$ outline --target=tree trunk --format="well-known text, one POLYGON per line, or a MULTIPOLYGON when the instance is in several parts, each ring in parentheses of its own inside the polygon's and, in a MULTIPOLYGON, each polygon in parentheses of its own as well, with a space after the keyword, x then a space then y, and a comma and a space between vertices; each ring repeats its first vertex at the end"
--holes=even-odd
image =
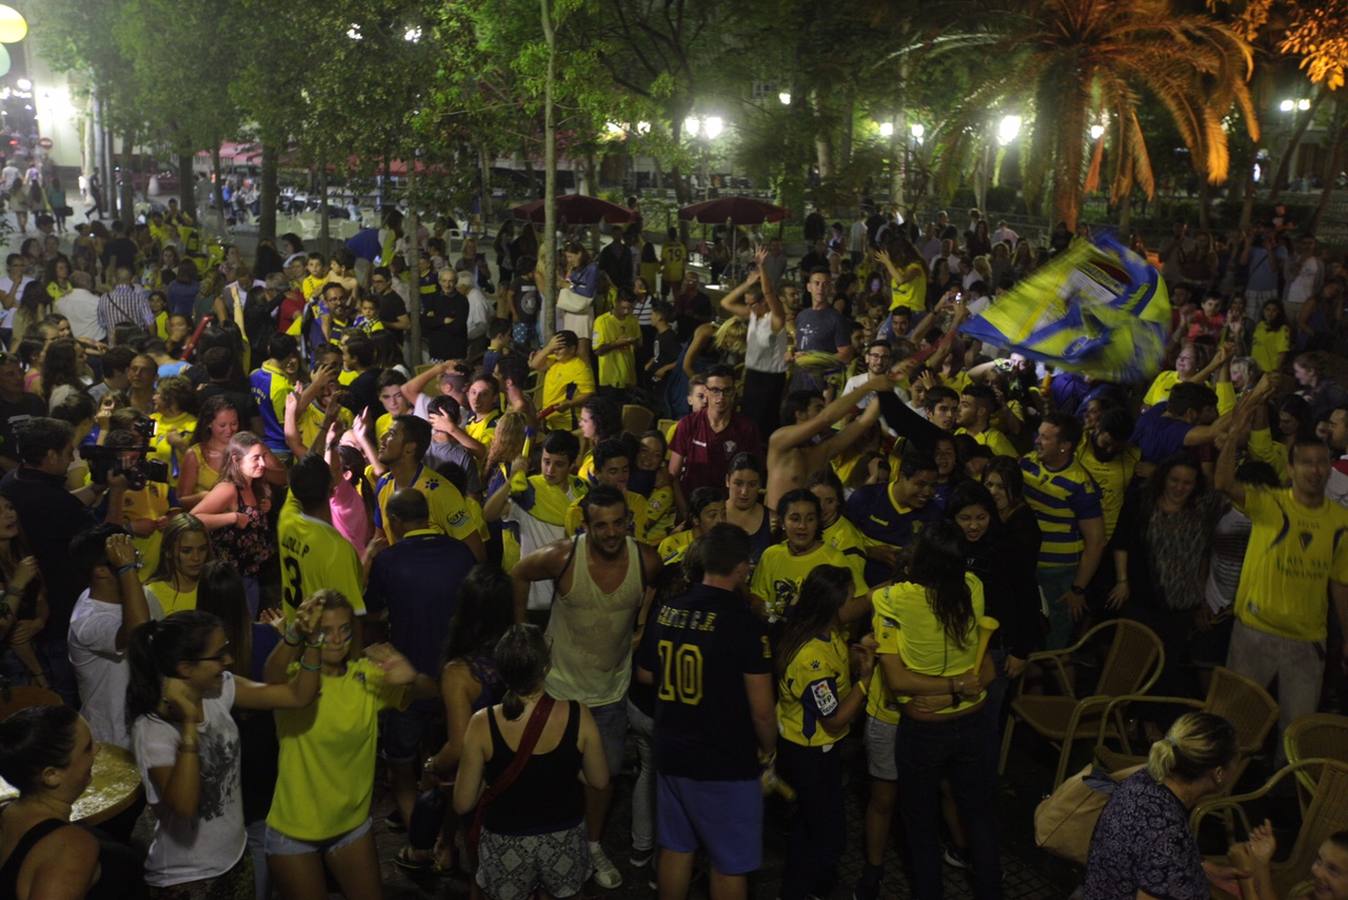
POLYGON ((556 222, 555 202, 556 192, 556 137, 554 99, 556 72, 556 37, 552 19, 551 0, 540 0, 541 18, 547 53, 544 105, 545 122, 544 139, 544 219, 543 232, 538 243, 538 261, 541 269, 542 283, 538 285, 541 296, 542 337, 544 341, 550 340, 555 328, 555 244, 556 222))
POLYGON ((328 182, 327 165, 325 159, 320 159, 319 163, 318 184, 318 191, 320 195, 319 224, 319 233, 320 251, 326 259, 331 257, 331 240, 330 217, 328 198, 328 182))
POLYGON ((1345 105, 1342 100, 1336 100, 1335 115, 1328 135, 1332 141, 1321 178, 1321 194, 1315 210, 1311 217, 1308 229, 1311 233, 1316 232, 1328 209, 1334 192, 1341 163, 1345 140, 1348 135, 1348 124, 1345 120, 1345 105))
POLYGON ((1206 231, 1210 229, 1210 212, 1211 190, 1206 173, 1200 173, 1198 188, 1198 223, 1200 229, 1206 231))
POLYGON ((412 276, 408 305, 409 329, 408 366, 414 370, 421 363, 422 355, 421 325, 420 321, 421 307, 421 299, 419 273, 419 242, 417 238, 419 229, 417 206, 415 195, 415 151, 407 165, 407 236, 407 264, 412 276))
POLYGON ((1122 194, 1119 201, 1119 209, 1117 233, 1121 241, 1131 244, 1130 232, 1132 208, 1132 188, 1131 182, 1122 194))
POLYGON ((814 140, 816 155, 816 162, 821 183, 830 180, 834 174, 834 163, 832 143, 823 117, 819 113, 817 103, 813 117, 814 133, 814 140))
POLYGON ((135 221, 134 151, 135 147, 135 130, 129 128, 125 133, 123 138, 124 144, 121 155, 122 163, 122 176, 120 208, 120 219, 129 226, 133 225, 135 221))
POLYGON ((1269 201, 1276 202, 1281 194, 1283 182, 1287 177, 1293 158, 1300 143, 1313 120, 1320 104, 1328 92, 1322 88, 1313 97, 1309 108, 1304 114, 1296 113, 1296 125, 1280 158, 1271 185, 1269 201))
MULTIPOLYGON (((258 241, 274 241, 276 236, 277 204, 279 191, 278 178, 278 144, 274 141, 265 141, 262 148, 261 182, 260 193, 260 206, 258 226, 258 241)), ((280 146, 284 146, 284 140, 280 146)))
POLYGON ((479 144, 478 149, 481 186, 481 212, 484 236, 486 235, 493 220, 491 177, 491 165, 492 159, 485 146, 479 144))
POLYGON ((91 96, 90 108, 91 114, 89 125, 89 138, 92 149, 89 158, 90 168, 85 177, 92 178, 92 174, 97 174, 100 182, 107 185, 104 161, 105 149, 103 138, 102 111, 102 103, 97 88, 93 89, 91 96))
POLYGON ((194 154, 190 153, 178 153, 178 172, 179 198, 180 208, 184 211, 190 213, 195 221, 200 221, 195 203, 195 182, 193 168, 194 154))
POLYGON ((891 159, 891 187, 890 192, 892 200, 902 208, 905 199, 904 194, 910 143, 912 137, 907 115, 906 84, 908 73, 908 55, 904 54, 900 60, 896 102, 897 112, 894 118, 890 147, 891 159))
POLYGON ((220 142, 217 140, 213 142, 211 153, 213 174, 212 196, 217 216, 217 225, 219 232, 223 234, 226 228, 226 217, 224 209, 223 192, 223 181, 221 157, 219 148, 220 142))
POLYGON ((855 104, 854 98, 849 90, 844 102, 844 117, 840 143, 840 168, 845 169, 851 166, 854 134, 855 104))

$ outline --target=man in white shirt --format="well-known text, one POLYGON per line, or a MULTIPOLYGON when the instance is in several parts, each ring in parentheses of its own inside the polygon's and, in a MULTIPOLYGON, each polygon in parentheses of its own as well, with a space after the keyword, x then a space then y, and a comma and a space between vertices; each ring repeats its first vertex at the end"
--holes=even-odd
POLYGON ((864 213, 859 213, 849 229, 848 248, 853 266, 859 265, 864 257, 867 246, 868 233, 864 213))
POLYGON ((6 274, 0 281, 0 306, 4 307, 0 315, 0 328, 11 328, 13 315, 24 289, 33 279, 26 275, 27 263, 19 253, 7 255, 6 262, 6 274))
POLYGON ((992 232, 991 239, 993 244, 1004 242, 1008 244, 1013 250, 1020 238, 1017 232, 1010 228, 1004 219, 998 221, 996 229, 992 232))
POLYGON ((105 338, 106 332, 97 319, 99 297, 90 291, 91 278, 88 272, 76 271, 70 276, 73 289, 54 303, 55 311, 69 320, 72 334, 76 339, 82 339, 100 341, 105 338))
POLYGON ((1316 254, 1316 241, 1314 237, 1302 237, 1297 246, 1297 256, 1289 266, 1285 302, 1286 313, 1289 321, 1296 322, 1301 308, 1318 290, 1323 272, 1323 263, 1316 254))
POLYGON ((88 573, 89 587, 79 597, 72 612, 68 637, 69 656, 76 673, 82 705, 81 710, 95 740, 130 749, 129 731, 125 718, 125 703, 130 671, 126 655, 133 632, 152 618, 163 618, 151 612, 140 580, 137 553, 130 534, 120 525, 101 524, 77 535, 71 542, 71 565, 88 573))
POLYGON ((930 269, 936 257, 942 253, 942 242, 937 233, 937 225, 929 222, 926 227, 922 241, 919 247, 919 251, 926 265, 930 269))

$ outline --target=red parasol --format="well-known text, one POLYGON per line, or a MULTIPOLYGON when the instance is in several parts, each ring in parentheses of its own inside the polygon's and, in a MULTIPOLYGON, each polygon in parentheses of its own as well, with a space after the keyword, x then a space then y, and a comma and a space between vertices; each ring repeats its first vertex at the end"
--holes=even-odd
MULTIPOLYGON (((557 195, 555 202, 557 219, 569 225, 594 224, 603 221, 614 223, 626 223, 634 221, 635 215, 632 210, 595 197, 577 194, 557 195)), ((544 221, 544 200, 538 199, 514 208, 513 212, 516 217, 541 225, 544 221)))
POLYGON ((790 216, 789 210, 754 198, 736 196, 719 198, 690 205, 679 210, 678 215, 680 219, 689 219, 706 224, 724 224, 727 220, 736 225, 754 225, 766 222, 778 222, 790 216))

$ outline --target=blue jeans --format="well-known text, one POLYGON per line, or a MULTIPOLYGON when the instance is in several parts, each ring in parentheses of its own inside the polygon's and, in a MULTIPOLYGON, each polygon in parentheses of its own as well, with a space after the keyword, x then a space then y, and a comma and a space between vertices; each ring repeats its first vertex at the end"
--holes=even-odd
POLYGON ((976 900, 998 900, 1001 896, 1001 877, 995 819, 996 774, 994 718, 987 703, 980 711, 943 722, 921 721, 905 716, 900 719, 896 737, 895 758, 902 782, 899 794, 899 806, 911 852, 914 894, 917 900, 943 900, 940 781, 948 779, 968 841, 974 891, 976 900))
POLYGON ((654 847, 655 799, 655 772, 653 748, 653 720, 629 700, 627 704, 628 721, 638 753, 640 767, 633 786, 631 837, 631 845, 634 850, 648 851, 654 847))
POLYGON ((1066 566, 1040 567, 1037 571, 1037 581, 1047 605, 1049 625, 1048 632, 1045 638, 1045 649, 1061 649, 1067 647, 1071 642, 1075 624, 1072 619, 1070 611, 1065 605, 1058 602, 1060 597, 1072 587, 1077 572, 1076 565, 1066 566))

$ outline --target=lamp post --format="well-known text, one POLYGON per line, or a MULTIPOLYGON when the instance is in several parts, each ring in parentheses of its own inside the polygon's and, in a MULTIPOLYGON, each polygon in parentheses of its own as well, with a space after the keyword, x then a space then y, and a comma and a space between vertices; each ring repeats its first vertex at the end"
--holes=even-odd
POLYGON ((710 143, 724 132, 725 122, 721 116, 709 116, 705 117, 689 116, 684 121, 684 131, 693 138, 700 142, 702 154, 702 176, 704 183, 704 199, 709 199, 710 191, 709 158, 710 143))

